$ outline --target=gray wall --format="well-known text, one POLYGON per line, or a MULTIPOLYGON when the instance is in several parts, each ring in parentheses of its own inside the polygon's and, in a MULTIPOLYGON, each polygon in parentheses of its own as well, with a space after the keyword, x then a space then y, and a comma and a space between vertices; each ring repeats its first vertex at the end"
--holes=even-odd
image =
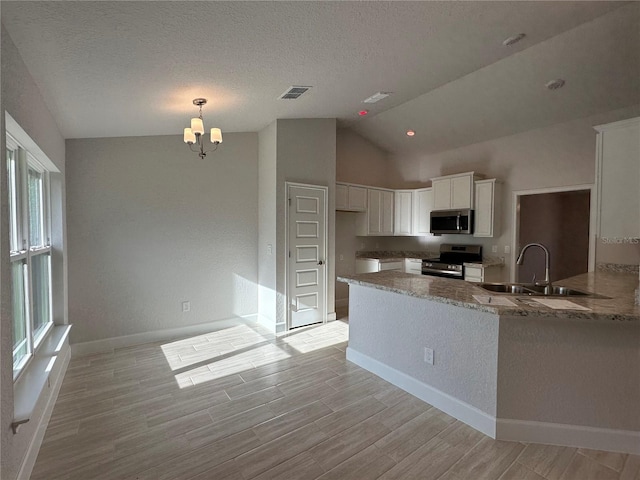
POLYGON ((76 343, 191 325, 257 313, 258 137, 256 133, 227 133, 221 146, 203 160, 188 149, 179 136, 84 139, 67 141, 67 205, 69 245, 69 319, 74 325, 71 342, 76 343), (183 314, 180 306, 183 301, 191 301, 191 311, 183 314))
MULTIPOLYGON (((54 118, 48 110, 40 92, 23 62, 19 52, 2 26, 1 41, 1 71, 2 93, 0 97, 0 115, 2 119, 1 131, 5 132, 4 111, 8 112, 62 173, 51 176, 53 217, 52 246, 53 283, 54 321, 59 324, 66 323, 66 231, 64 205, 65 191, 64 173, 65 169, 65 144, 54 118)), ((14 411, 12 364, 12 329, 8 221, 8 198, 6 192, 6 169, 5 136, 3 132, 0 143, 0 179, 0 202, 1 206, 0 225, 0 423, 0 478, 11 479, 16 477, 29 444, 34 437, 50 390, 46 390, 29 423, 22 427, 18 435, 13 435, 10 428, 14 411)))

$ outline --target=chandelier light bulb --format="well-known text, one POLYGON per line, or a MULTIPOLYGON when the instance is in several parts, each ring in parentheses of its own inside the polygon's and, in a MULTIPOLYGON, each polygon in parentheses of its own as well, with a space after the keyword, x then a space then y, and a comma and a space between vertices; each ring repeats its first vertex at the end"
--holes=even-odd
MULTIPOLYGON (((205 131, 202 114, 202 106, 206 104, 207 100, 204 98, 197 98, 193 100, 193 104, 199 107, 199 116, 191 119, 191 126, 184 129, 183 140, 193 152, 197 153, 202 160, 206 156, 207 152, 204 151, 204 141, 203 136, 205 131)), ((210 138, 215 147, 211 150, 216 150, 219 144, 222 143, 222 133, 220 128, 213 127, 210 131, 210 138)))

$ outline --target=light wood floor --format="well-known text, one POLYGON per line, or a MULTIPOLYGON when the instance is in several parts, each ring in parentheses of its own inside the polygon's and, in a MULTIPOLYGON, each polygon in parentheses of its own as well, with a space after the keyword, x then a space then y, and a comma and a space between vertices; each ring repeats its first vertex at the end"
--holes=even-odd
POLYGON ((118 350, 114 353, 72 358, 31 478, 35 480, 76 479, 187 479, 210 480, 287 479, 337 479, 544 480, 640 480, 640 457, 581 449, 495 441, 345 360, 349 324, 341 320, 329 324, 295 331, 280 338, 254 327, 237 327, 180 341, 151 344, 118 350))

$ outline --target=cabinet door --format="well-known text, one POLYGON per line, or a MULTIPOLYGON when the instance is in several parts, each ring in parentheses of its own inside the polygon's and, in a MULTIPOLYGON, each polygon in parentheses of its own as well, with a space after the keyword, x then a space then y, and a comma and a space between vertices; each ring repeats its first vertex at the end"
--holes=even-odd
POLYGON ((380 233, 383 235, 393 235, 394 229, 394 191, 381 191, 381 210, 380 233))
POLYGON ((367 189, 363 187, 349 186, 348 193, 348 205, 350 210, 357 211, 365 211, 367 206, 367 189))
POLYGON ((408 236, 412 235, 413 229, 413 219, 412 215, 413 207, 413 192, 409 191, 395 191, 395 202, 394 235, 403 236, 408 236))
POLYGON ((479 237, 493 237, 494 209, 494 182, 478 181, 475 185, 475 221, 474 236, 479 237))
POLYGON ((451 179, 442 179, 440 180, 435 180, 432 182, 433 192, 433 210, 445 210, 451 208, 451 179))
POLYGON ((381 235, 381 190, 368 189, 368 207, 367 211, 368 223, 368 235, 381 235))
POLYGON ((451 180, 451 208, 454 209, 473 208, 472 197, 473 178, 469 175, 458 177, 453 177, 451 180))
POLYGON ((336 210, 344 210, 348 209, 348 186, 341 184, 336 184, 336 189, 335 206, 336 210))
POLYGON ((640 190, 637 185, 640 178, 640 119, 615 123, 604 126, 598 136, 598 156, 599 176, 598 180, 599 198, 599 234, 601 238, 617 239, 630 238, 640 238, 640 190))
POLYGON ((433 207, 433 188, 428 188, 426 189, 421 189, 416 191, 414 195, 415 200, 414 205, 414 235, 421 236, 430 235, 430 214, 433 207))

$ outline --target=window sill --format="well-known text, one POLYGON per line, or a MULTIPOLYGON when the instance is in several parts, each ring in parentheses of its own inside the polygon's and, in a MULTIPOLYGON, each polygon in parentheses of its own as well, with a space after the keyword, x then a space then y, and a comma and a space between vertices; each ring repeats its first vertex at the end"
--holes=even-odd
POLYGON ((11 426, 15 435, 19 426, 29 421, 42 392, 48 384, 49 376, 57 361, 61 360, 60 354, 69 334, 72 325, 57 325, 52 328, 50 333, 44 340, 31 360, 14 385, 14 418, 11 426))

